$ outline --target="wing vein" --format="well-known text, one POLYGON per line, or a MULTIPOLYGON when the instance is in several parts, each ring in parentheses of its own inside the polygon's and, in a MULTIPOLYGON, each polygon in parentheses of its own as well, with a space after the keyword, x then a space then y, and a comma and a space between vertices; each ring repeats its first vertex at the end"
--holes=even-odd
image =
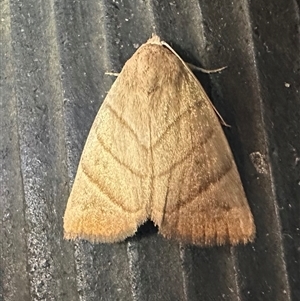
POLYGON ((90 182, 94 184, 101 192, 103 194, 115 205, 119 206, 124 211, 128 213, 135 213, 140 211, 143 209, 135 210, 129 210, 129 209, 124 207, 125 202, 121 200, 119 202, 118 199, 114 196, 113 196, 110 190, 104 184, 99 181, 99 179, 94 179, 93 175, 91 175, 86 167, 81 163, 82 170, 84 175, 88 178, 90 182))
MULTIPOLYGON (((208 190, 209 187, 213 185, 217 182, 221 180, 230 172, 234 165, 232 161, 230 161, 230 164, 225 166, 224 170, 222 172, 220 177, 216 176, 217 177, 213 178, 206 182, 206 185, 201 186, 198 192, 193 198, 182 201, 175 206, 173 210, 170 211, 170 215, 171 214, 178 210, 178 208, 183 208, 194 201, 199 195, 207 190, 208 190)), ((220 174, 219 172, 218 175, 220 174)))
POLYGON ((146 150, 148 150, 148 148, 140 141, 138 136, 134 129, 129 125, 127 121, 124 120, 110 104, 106 103, 106 106, 117 120, 133 135, 140 146, 146 150))
POLYGON ((190 108, 188 108, 174 118, 174 120, 169 124, 167 126, 163 132, 156 140, 153 144, 152 147, 154 149, 162 142, 163 138, 167 133, 176 123, 180 121, 183 116, 188 112, 190 108))
POLYGON ((202 142, 198 145, 191 148, 185 156, 181 158, 177 161, 173 163, 170 167, 154 176, 157 177, 159 177, 164 175, 174 170, 175 167, 180 165, 184 162, 190 157, 191 157, 195 150, 196 149, 200 146, 202 146, 206 144, 209 140, 211 140, 215 133, 214 129, 212 128, 210 128, 208 132, 208 134, 202 142))
POLYGON ((141 179, 146 177, 145 175, 140 172, 136 170, 134 170, 127 164, 123 162, 114 154, 113 153, 109 147, 105 145, 104 141, 98 135, 96 136, 98 141, 106 152, 118 163, 123 167, 128 170, 133 174, 141 179))

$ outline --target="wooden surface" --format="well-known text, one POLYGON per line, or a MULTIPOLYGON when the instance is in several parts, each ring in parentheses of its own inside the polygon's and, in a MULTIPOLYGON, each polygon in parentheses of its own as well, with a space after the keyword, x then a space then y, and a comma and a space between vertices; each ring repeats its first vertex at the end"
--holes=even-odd
POLYGON ((1 170, 0 176, 1 236, 1 277, 0 300, 11 301, 46 300, 81 301, 102 300, 192 300, 228 300, 299 301, 300 189, 300 75, 299 2, 287 0, 243 1, 178 0, 170 1, 95 1, 4 0, 0 2, 1 100, 0 116, 1 126, 0 138, 1 170), (118 72, 136 49, 150 37, 153 31, 167 42, 188 62, 210 69, 228 66, 226 70, 209 76, 201 73, 196 74, 217 108, 231 128, 224 130, 232 148, 257 227, 257 240, 248 246, 204 248, 182 246, 162 238, 151 223, 142 226, 138 234, 125 242, 111 245, 91 244, 84 241, 74 243, 63 240, 62 218, 81 152, 91 124, 114 78, 105 74, 106 71, 118 72))

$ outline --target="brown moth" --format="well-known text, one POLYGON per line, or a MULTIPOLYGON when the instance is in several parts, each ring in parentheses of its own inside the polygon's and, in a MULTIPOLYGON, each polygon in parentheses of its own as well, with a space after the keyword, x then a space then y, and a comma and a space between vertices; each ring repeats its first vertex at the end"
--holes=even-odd
POLYGON ((157 225, 162 236, 186 243, 201 245, 214 245, 246 243, 253 240, 255 235, 255 225, 232 154, 218 119, 208 97, 202 87, 188 67, 176 53, 157 36, 153 36, 147 43, 143 44, 126 63, 107 95, 93 123, 82 154, 74 184, 68 202, 64 217, 65 238, 70 239, 81 238, 96 242, 118 242, 134 234, 139 226, 149 218, 157 225))

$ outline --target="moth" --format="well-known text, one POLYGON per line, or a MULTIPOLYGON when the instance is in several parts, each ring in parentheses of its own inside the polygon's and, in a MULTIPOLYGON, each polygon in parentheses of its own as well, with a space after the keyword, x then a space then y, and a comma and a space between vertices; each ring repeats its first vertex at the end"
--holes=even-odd
POLYGON ((255 233, 255 225, 233 157, 217 116, 205 91, 189 68, 170 46, 155 35, 136 51, 134 55, 127 61, 102 104, 90 130, 79 164, 76 176, 64 216, 64 236, 68 239, 82 238, 94 242, 112 243, 120 241, 135 234, 139 225, 150 219, 158 226, 159 231, 164 237, 174 239, 180 242, 205 246, 245 243, 254 239, 255 233))

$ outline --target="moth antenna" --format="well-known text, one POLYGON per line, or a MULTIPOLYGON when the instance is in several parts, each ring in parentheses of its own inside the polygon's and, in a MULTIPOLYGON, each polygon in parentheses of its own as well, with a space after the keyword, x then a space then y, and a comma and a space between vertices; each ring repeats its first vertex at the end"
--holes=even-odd
POLYGON ((215 69, 205 69, 197 66, 190 63, 186 63, 186 64, 191 70, 200 71, 203 73, 209 74, 213 73, 217 73, 222 71, 228 67, 226 66, 215 69))
POLYGON ((109 72, 105 72, 106 75, 115 76, 117 76, 115 77, 119 76, 120 73, 109 72))

